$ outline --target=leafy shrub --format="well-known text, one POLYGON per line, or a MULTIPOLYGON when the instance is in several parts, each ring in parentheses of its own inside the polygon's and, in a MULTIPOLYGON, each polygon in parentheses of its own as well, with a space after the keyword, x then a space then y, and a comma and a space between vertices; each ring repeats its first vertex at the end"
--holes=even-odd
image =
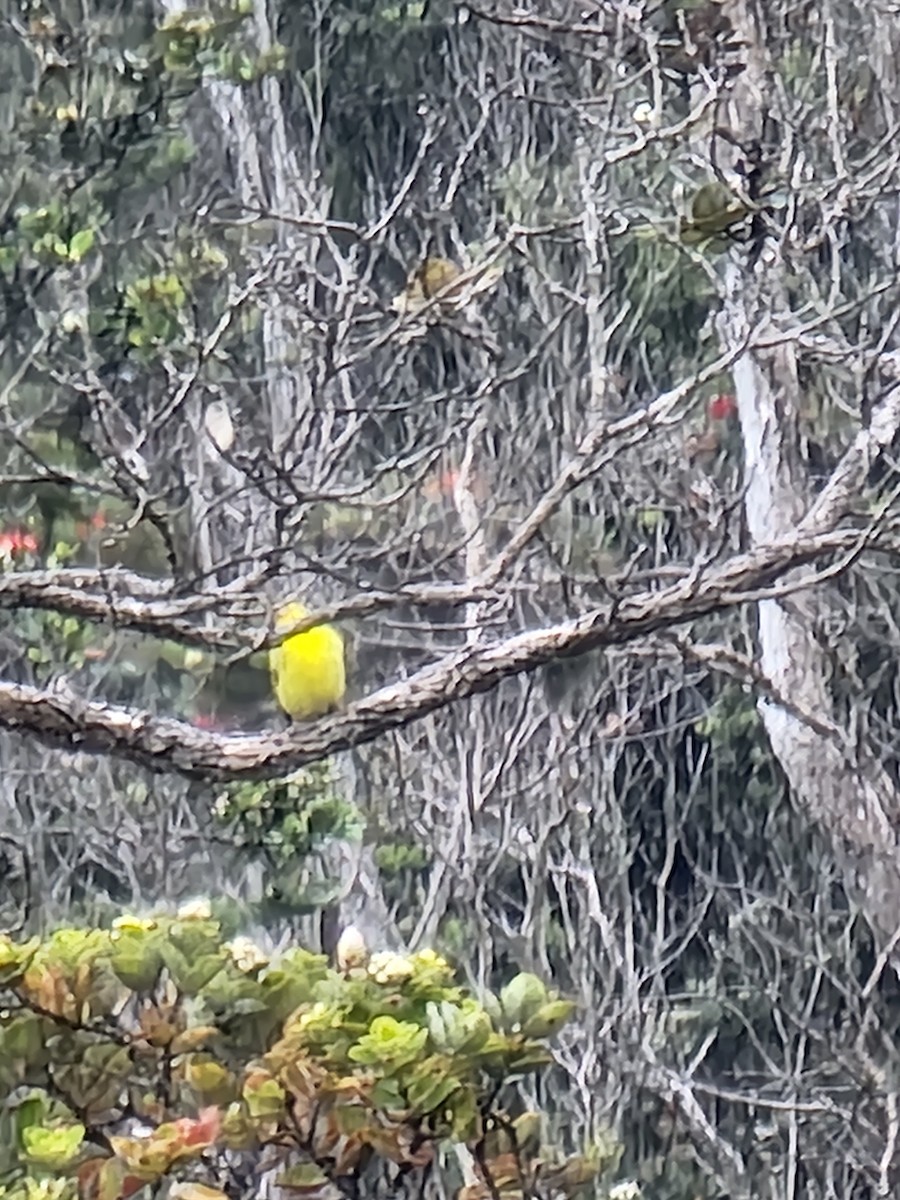
POLYGON ((536 1186, 567 1195, 592 1182, 601 1163, 595 1153, 557 1161, 541 1155, 539 1114, 506 1115, 500 1099, 511 1079, 548 1062, 547 1042, 573 1010, 532 975, 519 974, 499 994, 477 999, 456 983, 448 963, 428 949, 409 956, 359 951, 337 971, 321 956, 296 947, 272 960, 245 937, 226 941, 207 904, 198 902, 171 916, 120 916, 109 929, 65 929, 20 943, 0 935, 0 1197, 9 1200, 88 1198, 115 1200, 160 1187, 200 1200, 247 1193, 250 1179, 268 1171, 280 1188, 310 1196, 329 1195, 338 1181, 374 1184, 377 1172, 419 1188, 443 1141, 463 1146, 470 1162, 467 1195, 532 1194, 536 1186))

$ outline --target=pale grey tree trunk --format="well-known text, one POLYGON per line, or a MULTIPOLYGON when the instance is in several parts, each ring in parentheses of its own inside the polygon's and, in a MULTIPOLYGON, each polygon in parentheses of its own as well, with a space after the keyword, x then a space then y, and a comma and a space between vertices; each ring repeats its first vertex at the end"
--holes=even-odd
MULTIPOLYGON (((829 688, 831 667, 825 648, 814 633, 828 601, 828 584, 821 584, 758 604, 759 665, 778 695, 790 699, 791 709, 765 698, 757 705, 772 747, 788 781, 793 799, 828 834, 849 875, 849 881, 882 945, 900 936, 900 856, 894 822, 898 809, 898 795, 886 772, 854 747, 848 734, 831 719, 834 707, 829 688), (833 727, 831 737, 822 732, 821 717, 833 727)), ((777 328, 771 314, 789 311, 780 251, 771 243, 764 245, 755 265, 744 270, 731 263, 726 272, 724 304, 718 323, 725 349, 736 350, 747 343, 732 367, 743 442, 746 526, 752 546, 759 546, 787 535, 801 523, 823 529, 835 526, 862 485, 874 451, 889 442, 900 417, 900 388, 890 392, 809 514, 810 498, 805 489, 796 431, 801 407, 797 339, 777 328)), ((728 96, 727 123, 744 148, 763 138, 764 111, 775 101, 766 74, 768 65, 761 31, 745 0, 733 0, 727 5, 733 23, 747 49, 747 68, 728 96)))

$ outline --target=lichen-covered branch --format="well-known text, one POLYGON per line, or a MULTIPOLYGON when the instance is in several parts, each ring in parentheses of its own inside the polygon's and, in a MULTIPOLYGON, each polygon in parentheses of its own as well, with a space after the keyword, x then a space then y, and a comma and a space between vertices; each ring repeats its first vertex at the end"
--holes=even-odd
MULTIPOLYGON (((127 758, 153 770, 203 778, 261 778, 278 776, 343 749, 372 741, 388 730, 405 725, 453 702, 490 690, 506 677, 532 671, 556 659, 576 656, 604 646, 620 645, 762 597, 784 594, 778 580, 797 567, 817 562, 832 572, 853 559, 866 543, 865 531, 847 529, 807 536, 798 533, 690 576, 665 588, 614 600, 576 619, 458 651, 421 670, 405 681, 383 688, 349 707, 345 713, 291 733, 213 736, 182 722, 82 700, 63 687, 52 691, 8 683, 0 685, 0 726, 30 733, 58 747, 127 758)), ((791 587, 810 588, 818 575, 814 571, 791 587)), ((880 545, 890 544, 884 534, 880 545)))

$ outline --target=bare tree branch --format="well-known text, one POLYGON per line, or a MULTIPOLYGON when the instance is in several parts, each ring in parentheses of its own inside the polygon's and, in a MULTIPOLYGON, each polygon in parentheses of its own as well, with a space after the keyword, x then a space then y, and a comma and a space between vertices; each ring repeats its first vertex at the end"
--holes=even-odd
MULTIPOLYGON (((75 750, 107 753, 129 759, 154 770, 204 778, 272 778, 341 750, 371 741, 388 730, 406 725, 455 701, 492 689, 504 678, 531 671, 557 659, 573 657, 604 646, 619 645, 749 601, 784 596, 786 590, 775 581, 794 569, 844 552, 850 562, 865 535, 854 529, 811 536, 794 535, 661 589, 613 601, 578 618, 450 654, 402 682, 385 687, 353 705, 341 716, 324 720, 298 734, 211 737, 183 723, 77 699, 63 688, 56 693, 22 685, 0 684, 0 726, 26 731, 48 742, 75 750)), ((816 574, 791 582, 791 590, 808 588, 815 582, 816 574)))

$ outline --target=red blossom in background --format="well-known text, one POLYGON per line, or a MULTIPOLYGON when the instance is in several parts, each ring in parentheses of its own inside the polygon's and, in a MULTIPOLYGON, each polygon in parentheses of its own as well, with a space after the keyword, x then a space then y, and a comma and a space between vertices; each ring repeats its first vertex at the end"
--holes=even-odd
POLYGON ((8 558, 27 553, 36 553, 38 549, 38 541, 35 535, 26 530, 18 529, 10 529, 0 532, 0 558, 8 558))
POLYGON ((736 401, 733 395, 727 394, 721 394, 714 397, 710 402, 708 408, 708 414, 712 420, 721 421, 727 420, 736 416, 738 411, 736 401))
POLYGON ((191 723, 197 728, 207 730, 216 730, 222 728, 221 724, 215 715, 207 713, 197 713, 191 719, 191 723))
POLYGON ((92 531, 98 531, 104 529, 107 525, 107 520, 105 515, 101 511, 97 511, 92 514, 88 520, 76 522, 75 531, 77 537, 83 541, 89 537, 92 531))

